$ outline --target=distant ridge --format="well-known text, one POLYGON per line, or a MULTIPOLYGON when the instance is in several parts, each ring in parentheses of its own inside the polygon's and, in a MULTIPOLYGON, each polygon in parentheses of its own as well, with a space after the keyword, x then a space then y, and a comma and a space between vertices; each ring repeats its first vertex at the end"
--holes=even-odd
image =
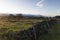
MULTIPOLYGON (((22 14, 22 16, 27 17, 44 17, 42 15, 38 15, 26 14, 22 14)), ((0 16, 6 16, 11 15, 9 14, 0 14, 0 16)), ((16 14, 11 14, 13 15, 18 15, 16 14)))
POLYGON ((0 14, 0 16, 8 16, 10 14, 0 14))
POLYGON ((21 14, 25 17, 45 17, 41 15, 36 15, 28 14, 21 14))

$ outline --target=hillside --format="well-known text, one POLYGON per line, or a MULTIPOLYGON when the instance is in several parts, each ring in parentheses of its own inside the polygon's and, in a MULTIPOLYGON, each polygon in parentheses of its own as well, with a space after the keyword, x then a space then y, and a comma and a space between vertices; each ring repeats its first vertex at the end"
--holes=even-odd
POLYGON ((10 18, 12 17, 8 18, 8 16, 0 16, 0 28, 8 28, 12 30, 16 30, 25 29, 31 27, 34 23, 43 21, 39 19, 40 20, 36 19, 30 19, 22 18, 18 20, 16 19, 18 18, 10 18))
MULTIPOLYGON (((44 23, 44 21, 50 21, 51 18, 48 19, 48 18, 45 19, 45 18, 44 19, 40 19, 40 18, 39 19, 34 17, 32 18, 29 17, 29 18, 25 18, 21 16, 13 16, 13 15, 10 15, 10 16, 0 16, 0 40, 10 40, 14 38, 11 38, 12 33, 13 35, 15 35, 21 31, 23 30, 28 30, 30 28, 33 27, 33 25, 40 22, 43 22, 44 23), (16 33, 14 34, 14 33, 16 33), (46 20, 47 19, 47 20, 46 20)), ((52 28, 48 34, 40 36, 37 40, 55 40, 56 39, 59 40, 59 35, 60 35, 59 30, 60 30, 60 27, 59 27, 60 26, 60 21, 58 23, 56 23, 57 24, 52 26, 52 28)), ((55 18, 54 18, 55 19, 55 18)), ((59 19, 60 20, 60 19, 59 19)), ((13 37, 13 36, 12 36, 13 37)), ((17 37, 18 37, 18 36, 17 37)))

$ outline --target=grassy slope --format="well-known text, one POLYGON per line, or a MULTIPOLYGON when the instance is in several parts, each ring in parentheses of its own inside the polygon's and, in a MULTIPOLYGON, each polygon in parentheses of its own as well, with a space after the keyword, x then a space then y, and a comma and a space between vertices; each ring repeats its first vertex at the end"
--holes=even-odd
POLYGON ((60 22, 55 25, 53 27, 49 33, 45 35, 44 35, 40 38, 37 40, 60 40, 60 22))
MULTIPOLYGON (((32 27, 33 23, 40 22, 42 20, 34 19, 22 19, 22 18, 18 21, 20 22, 10 22, 6 19, 7 17, 0 16, 0 28, 9 28, 11 30, 15 31, 27 29, 27 28, 32 27)), ((14 20, 14 19, 13 18, 13 20, 14 20)))
MULTIPOLYGON (((32 23, 36 22, 40 22, 42 20, 32 19, 22 19, 18 22, 14 23, 8 22, 4 22, 7 20, 1 19, 0 20, 0 28, 9 28, 9 29, 14 31, 19 30, 26 29, 32 26, 32 23)), ((60 40, 60 22, 55 25, 53 27, 49 33, 50 34, 44 35, 42 35, 42 37, 38 39, 41 40, 60 40)), ((4 17, 3 16, 3 18, 4 18, 4 17)), ((3 31, 2 30, 2 32, 3 32, 3 31)))

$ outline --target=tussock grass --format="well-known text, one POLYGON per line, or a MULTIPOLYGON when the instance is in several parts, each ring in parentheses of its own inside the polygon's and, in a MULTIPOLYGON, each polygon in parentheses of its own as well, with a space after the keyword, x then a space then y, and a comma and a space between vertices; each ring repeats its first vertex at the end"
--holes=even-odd
POLYGON ((55 24, 57 25, 52 26, 52 28, 48 34, 44 35, 43 35, 37 40, 60 40, 60 22, 59 22, 57 23, 55 24))
MULTIPOLYGON (((20 21, 14 22, 10 22, 7 18, 6 16, 0 16, 0 28, 9 28, 9 30, 17 31, 27 29, 31 27, 32 27, 33 23, 39 22, 43 21, 39 19, 40 20, 36 19, 22 19, 22 18, 18 20, 20 21)), ((14 20, 13 18, 12 20, 14 20)))

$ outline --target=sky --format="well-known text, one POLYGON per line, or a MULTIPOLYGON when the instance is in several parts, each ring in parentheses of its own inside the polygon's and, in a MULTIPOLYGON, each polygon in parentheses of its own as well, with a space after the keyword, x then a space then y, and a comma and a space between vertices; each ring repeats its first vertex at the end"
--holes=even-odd
POLYGON ((19 14, 17 13, 27 14, 40 15, 49 16, 53 16, 60 15, 60 0, 0 0, 0 14, 5 14, 3 13, 10 14, 19 14))

